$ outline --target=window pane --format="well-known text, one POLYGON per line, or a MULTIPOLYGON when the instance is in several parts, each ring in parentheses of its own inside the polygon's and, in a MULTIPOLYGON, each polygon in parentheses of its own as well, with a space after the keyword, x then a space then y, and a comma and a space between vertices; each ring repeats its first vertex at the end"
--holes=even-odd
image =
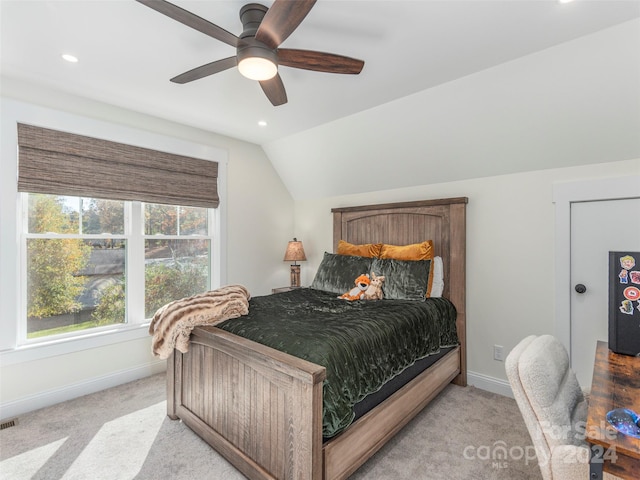
POLYGON ((82 234, 103 234, 124 235, 124 202, 122 201, 88 198, 81 198, 82 212, 82 234))
POLYGON ((208 209, 199 207, 172 206, 159 204, 144 204, 145 230, 145 235, 207 235, 208 231, 207 215, 208 209))
POLYGON ((40 234, 48 233, 67 234, 79 234, 79 197, 73 197, 38 194, 28 194, 28 232, 40 234))
POLYGON ((158 308, 172 301, 206 291, 209 287, 209 270, 210 240, 157 240, 147 239, 145 243, 145 313, 146 319, 152 317, 158 308))
POLYGON ((179 207, 179 231, 180 235, 207 235, 208 230, 207 219, 207 209, 198 207, 179 207))
POLYGON ((178 235, 177 212, 178 208, 175 206, 156 204, 144 204, 145 232, 146 235, 178 235))
POLYGON ((125 240, 111 240, 111 247, 95 246, 93 240, 67 239, 27 239, 27 338, 39 337, 125 322, 124 296, 125 240))

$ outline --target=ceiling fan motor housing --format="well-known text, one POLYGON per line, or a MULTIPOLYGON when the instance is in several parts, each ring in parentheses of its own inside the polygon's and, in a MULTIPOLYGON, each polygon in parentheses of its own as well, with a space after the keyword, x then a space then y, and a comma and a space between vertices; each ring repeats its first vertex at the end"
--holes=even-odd
POLYGON ((239 38, 243 39, 247 37, 254 37, 258 28, 260 25, 268 9, 266 6, 255 3, 251 3, 242 7, 240 11, 240 19, 243 25, 243 31, 239 38))

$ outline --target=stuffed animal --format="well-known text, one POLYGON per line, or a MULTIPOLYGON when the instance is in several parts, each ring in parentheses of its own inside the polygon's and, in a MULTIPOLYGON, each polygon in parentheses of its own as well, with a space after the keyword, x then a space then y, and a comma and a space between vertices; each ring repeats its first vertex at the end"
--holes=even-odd
POLYGON ((378 276, 373 272, 371 272, 371 280, 370 284, 367 288, 362 298, 364 300, 380 300, 383 298, 383 294, 382 285, 385 280, 385 276, 378 276))
POLYGON ((356 286, 349 291, 338 297, 338 298, 348 300, 350 301, 359 300, 363 298, 365 292, 369 286, 371 282, 370 278, 368 274, 362 274, 356 278, 355 283, 356 286))

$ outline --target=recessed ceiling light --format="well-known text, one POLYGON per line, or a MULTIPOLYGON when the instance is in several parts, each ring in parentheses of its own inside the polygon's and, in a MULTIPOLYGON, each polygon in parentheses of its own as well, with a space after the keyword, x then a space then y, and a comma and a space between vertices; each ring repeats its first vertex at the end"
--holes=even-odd
POLYGON ((575 0, 558 0, 559 3, 569 3, 575 0))
POLYGON ((258 125, 262 127, 266 127, 267 126, 267 122, 263 120, 259 120, 261 121, 258 121, 258 125))
POLYGON ((72 63, 76 63, 78 62, 78 58, 70 54, 61 54, 62 58, 67 61, 72 63))

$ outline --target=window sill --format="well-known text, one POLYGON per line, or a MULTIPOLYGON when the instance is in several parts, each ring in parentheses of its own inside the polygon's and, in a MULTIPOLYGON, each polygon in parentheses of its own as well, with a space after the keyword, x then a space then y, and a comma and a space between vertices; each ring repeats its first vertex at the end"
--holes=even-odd
POLYGON ((149 323, 120 327, 109 330, 91 333, 85 335, 20 346, 10 350, 0 351, 0 365, 5 366, 43 359, 55 356, 69 354, 85 350, 149 337, 148 329, 149 323))

